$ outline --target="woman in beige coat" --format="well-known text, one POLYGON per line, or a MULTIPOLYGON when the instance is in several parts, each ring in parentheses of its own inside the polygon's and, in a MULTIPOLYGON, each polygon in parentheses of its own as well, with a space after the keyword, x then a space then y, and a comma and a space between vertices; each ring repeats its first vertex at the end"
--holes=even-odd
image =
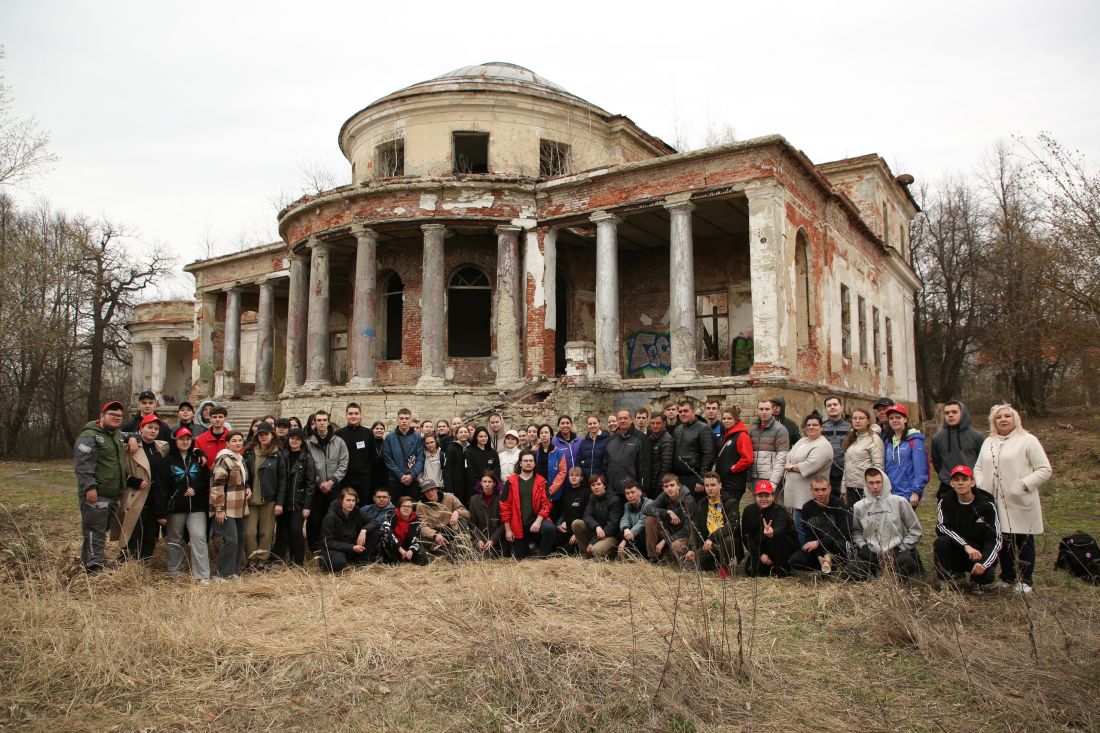
POLYGON ((866 489, 865 472, 868 468, 884 469, 884 445, 882 440, 873 428, 875 424, 870 412, 860 408, 852 411, 851 418, 852 429, 846 437, 844 443, 844 472, 843 481, 846 503, 849 508, 853 507, 864 495, 866 489))
POLYGON ((1018 593, 1031 593, 1035 560, 1035 535, 1044 533, 1039 489, 1052 475, 1051 465, 1038 439, 1024 429, 1018 412, 1006 403, 991 408, 989 437, 982 446, 973 472, 977 485, 995 496, 1002 533, 1002 549, 1000 554, 1001 576, 1000 588, 1013 590, 1018 593))
POLYGON ((782 498, 783 505, 793 511, 795 527, 800 546, 807 542, 805 531, 802 523, 801 508, 813 498, 809 483, 813 477, 820 475, 828 476, 833 457, 832 444, 822 435, 822 418, 815 410, 805 418, 803 424, 803 436, 788 452, 785 459, 782 498))

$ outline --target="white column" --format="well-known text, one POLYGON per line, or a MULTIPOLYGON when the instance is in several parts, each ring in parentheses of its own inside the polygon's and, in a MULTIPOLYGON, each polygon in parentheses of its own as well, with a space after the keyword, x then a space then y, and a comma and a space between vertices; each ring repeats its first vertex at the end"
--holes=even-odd
POLYGON ((267 394, 271 392, 274 362, 274 282, 267 280, 260 283, 259 298, 258 303, 255 390, 257 394, 267 394))
POLYGON ((669 283, 671 368, 667 379, 671 381, 689 381, 698 377, 696 365, 696 333, 693 246, 691 213, 694 207, 690 200, 690 194, 679 194, 666 198, 665 206, 670 214, 670 278, 669 283))
POLYGON ((621 377, 621 357, 619 319, 619 283, 617 241, 617 228, 618 218, 606 212, 597 212, 590 217, 597 227, 596 280, 595 309, 596 323, 596 378, 617 382, 621 377))
POLYGON ((444 280, 444 257, 443 253, 445 226, 441 224, 428 224, 420 226, 423 232, 423 256, 421 294, 421 344, 422 374, 418 382, 418 387, 442 387, 445 383, 444 362, 443 358, 445 293, 444 280))
POLYGON ((146 372, 148 348, 148 343, 141 341, 133 341, 131 344, 132 366, 132 389, 134 400, 138 394, 146 389, 146 372))
POLYGON ((306 254, 297 252, 290 255, 290 275, 287 320, 287 332, 286 379, 284 391, 288 391, 303 384, 305 380, 306 346, 307 337, 309 270, 308 258, 306 254))
POLYGON ((152 360, 150 374, 150 389, 156 395, 158 403, 163 404, 163 397, 167 368, 167 345, 163 338, 154 338, 150 340, 152 360))
POLYGON ((753 307, 754 359, 752 374, 756 376, 769 375, 781 376, 788 373, 790 365, 784 362, 784 335, 787 329, 786 320, 783 316, 785 298, 782 278, 788 274, 785 256, 785 216, 783 194, 778 184, 771 182, 747 190, 749 219, 750 277, 753 307))
POLYGON ((377 310, 377 233, 356 224, 351 230, 357 239, 357 248, 350 347, 351 364, 348 386, 355 388, 367 388, 373 385, 376 374, 375 349, 377 310))
POLYGON ((330 336, 329 328, 330 304, 330 270, 331 244, 327 242, 312 240, 310 244, 311 256, 307 335, 307 355, 306 386, 314 389, 331 385, 329 372, 330 336))
POLYGON ((215 365, 214 358, 214 337, 216 315, 217 297, 217 292, 203 292, 198 295, 196 303, 196 329, 195 338, 199 340, 199 352, 197 361, 192 370, 192 379, 199 394, 213 394, 215 365))
POLYGON ((230 288, 226 293, 226 303, 223 354, 223 391, 226 397, 236 395, 239 389, 240 346, 241 324, 241 291, 236 288, 230 288))
POLYGON ((503 388, 513 386, 521 380, 521 351, 519 283, 518 270, 518 240, 520 226, 498 226, 496 230, 497 236, 497 265, 495 323, 497 354, 497 385, 503 388))

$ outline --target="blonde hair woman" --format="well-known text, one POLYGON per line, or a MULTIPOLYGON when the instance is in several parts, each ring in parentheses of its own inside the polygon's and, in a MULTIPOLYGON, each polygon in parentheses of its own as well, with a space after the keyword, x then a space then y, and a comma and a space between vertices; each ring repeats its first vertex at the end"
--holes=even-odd
POLYGON ((976 484, 995 496, 1002 533, 1002 548, 999 559, 1001 566, 1001 589, 1011 589, 1018 593, 1031 593, 1036 552, 1035 535, 1044 533, 1039 489, 1052 475, 1051 465, 1038 439, 1023 428, 1019 413, 1007 403, 992 406, 989 418, 989 436, 983 444, 974 471, 976 484))

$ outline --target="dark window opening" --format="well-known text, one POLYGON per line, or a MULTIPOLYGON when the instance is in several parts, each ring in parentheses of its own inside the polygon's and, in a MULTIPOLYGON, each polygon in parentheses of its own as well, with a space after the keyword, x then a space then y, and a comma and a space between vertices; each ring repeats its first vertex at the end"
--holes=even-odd
POLYGON ((887 375, 893 375, 893 336, 891 319, 888 316, 885 320, 886 361, 887 371, 887 375))
POLYGON ((467 266, 458 269, 450 279, 447 304, 448 338, 448 355, 452 357, 491 357, 491 327, 492 317, 491 286, 487 275, 479 268, 467 266))
POLYGON ((841 285, 841 334, 842 356, 845 358, 850 359, 852 355, 851 334, 851 314, 849 290, 847 286, 841 285))
POLYGON ((881 369, 881 353, 880 330, 880 316, 878 307, 873 307, 872 312, 873 315, 872 320, 873 346, 874 351, 873 355, 874 365, 876 369, 881 369))
POLYGON ((394 272, 385 279, 382 289, 381 301, 383 312, 379 320, 384 326, 384 331, 378 340, 381 348, 381 359, 386 360, 400 360, 402 356, 403 304, 403 293, 404 285, 398 274, 394 272))
POLYGON ((404 175, 404 139, 395 139, 376 146, 375 151, 375 165, 376 177, 391 177, 404 175))
POLYGON ((567 362, 565 351, 565 345, 570 337, 570 327, 569 286, 563 269, 558 268, 556 272, 555 325, 555 370, 558 375, 565 375, 567 362))
POLYGON ((698 361, 724 361, 730 358, 729 318, 727 292, 713 292, 696 294, 696 357, 698 361))
POLYGON ((547 140, 540 140, 540 177, 550 177, 564 175, 569 172, 569 156, 570 146, 566 144, 547 140))
POLYGON ((489 172, 489 161, 488 157, 489 133, 469 132, 453 132, 453 172, 463 174, 484 174, 489 172))
POLYGON ((796 336, 798 347, 809 347, 809 336, 812 323, 811 316, 813 305, 810 301, 811 286, 810 281, 810 271, 808 259, 808 241, 804 231, 800 230, 797 237, 795 258, 797 274, 796 309, 797 317, 797 329, 796 336))

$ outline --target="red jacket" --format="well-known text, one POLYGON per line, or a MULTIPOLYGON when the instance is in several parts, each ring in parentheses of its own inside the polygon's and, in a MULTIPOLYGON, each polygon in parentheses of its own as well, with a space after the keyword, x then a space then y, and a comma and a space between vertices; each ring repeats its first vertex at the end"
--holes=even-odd
MULTIPOLYGON (((519 492, 519 473, 510 476, 506 481, 505 490, 500 502, 500 514, 502 522, 505 526, 511 526, 514 537, 523 539, 525 529, 521 517, 522 507, 519 492)), ((547 495, 547 485, 545 480, 542 476, 535 474, 532 501, 532 507, 536 515, 542 517, 544 521, 551 521, 550 517, 552 505, 547 495)))
POLYGON ((219 436, 215 436, 211 430, 207 429, 194 440, 195 447, 203 452, 206 456, 208 466, 214 466, 218 454, 222 449, 226 448, 226 437, 230 431, 225 428, 219 436))
POLYGON ((738 457, 737 461, 730 466, 729 472, 735 474, 743 472, 752 466, 754 461, 753 444, 746 425, 740 419, 723 435, 719 445, 719 450, 732 436, 737 435, 734 444, 738 457))

